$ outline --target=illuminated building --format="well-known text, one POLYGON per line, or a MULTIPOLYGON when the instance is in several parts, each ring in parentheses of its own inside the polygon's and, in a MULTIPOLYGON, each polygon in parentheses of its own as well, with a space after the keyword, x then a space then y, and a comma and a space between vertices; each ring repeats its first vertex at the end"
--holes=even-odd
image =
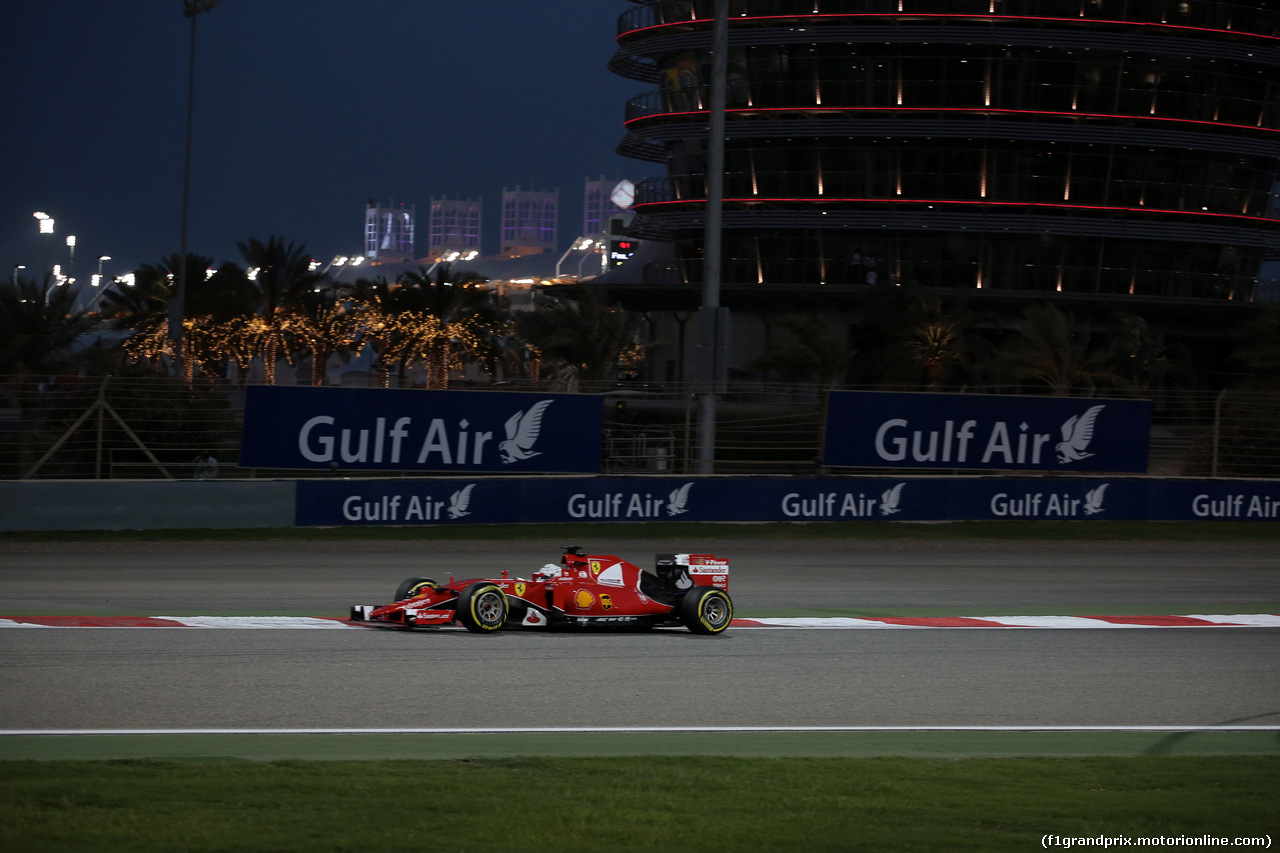
POLYGON ((481 251, 481 235, 483 204, 481 200, 456 200, 432 197, 430 201, 428 232, 428 260, 436 260, 455 254, 463 257, 481 251))
POLYGON ((515 190, 503 189, 500 228, 500 255, 509 258, 552 252, 556 249, 558 205, 559 190, 546 192, 521 190, 518 185, 515 190))
MULTIPOLYGON (((1189 326, 1201 307, 1243 305, 1256 299, 1263 256, 1280 244, 1280 8, 1275 3, 1138 0, 730 0, 722 270, 725 305, 827 306, 874 283, 917 284, 946 298, 969 296, 1011 310, 1044 297, 1092 311, 1118 309, 1152 315, 1175 303, 1194 307, 1177 321, 1189 326)), ((620 16, 613 72, 653 87, 628 102, 621 153, 665 166, 666 175, 637 185, 635 234, 671 241, 679 278, 694 299, 701 279, 710 70, 711 0, 652 0, 635 4, 620 16)))
POLYGON ((415 207, 402 204, 385 207, 370 199, 366 206, 365 223, 364 255, 372 264, 391 263, 408 260, 414 258, 414 229, 415 207))

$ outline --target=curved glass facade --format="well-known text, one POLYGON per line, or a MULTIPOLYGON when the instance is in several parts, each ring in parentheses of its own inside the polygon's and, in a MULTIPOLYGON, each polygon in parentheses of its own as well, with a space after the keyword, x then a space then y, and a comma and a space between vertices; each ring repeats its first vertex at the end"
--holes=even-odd
MULTIPOLYGON (((895 280, 933 287, 1162 299, 1253 300, 1262 259, 1280 244, 1280 4, 1101 0, 730 0, 722 286, 727 290, 827 290, 895 280)), ((652 0, 621 15, 614 71, 651 86, 628 103, 622 153, 663 164, 667 174, 638 185, 636 229, 674 242, 682 280, 698 283, 704 220, 711 0, 652 0)))

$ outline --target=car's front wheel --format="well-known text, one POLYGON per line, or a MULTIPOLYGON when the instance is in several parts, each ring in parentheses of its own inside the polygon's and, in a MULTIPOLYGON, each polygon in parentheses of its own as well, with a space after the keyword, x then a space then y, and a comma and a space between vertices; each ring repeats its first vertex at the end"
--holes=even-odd
POLYGON ((509 614, 509 606, 505 593, 496 584, 480 582, 467 586, 457 600, 457 618, 467 630, 476 633, 492 633, 502 628, 506 622, 509 614))
POLYGON ((418 596, 430 590, 438 588, 437 584, 434 580, 424 577, 412 577, 405 580, 396 590, 394 601, 401 601, 418 596))
POLYGON ((697 634, 712 635, 721 633, 728 628, 732 620, 732 603, 726 592, 714 587, 695 587, 687 593, 681 601, 679 607, 681 620, 690 631, 697 634))

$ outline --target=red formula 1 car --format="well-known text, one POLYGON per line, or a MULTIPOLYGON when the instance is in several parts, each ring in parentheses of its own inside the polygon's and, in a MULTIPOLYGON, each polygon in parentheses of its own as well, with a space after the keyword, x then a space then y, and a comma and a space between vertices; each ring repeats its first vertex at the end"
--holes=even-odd
POLYGON ((408 578, 397 589, 394 602, 383 605, 356 605, 351 608, 351 622, 378 627, 412 628, 458 624, 475 633, 493 633, 505 627, 593 627, 640 628, 683 625, 696 634, 721 634, 732 621, 732 604, 728 594, 729 561, 710 555, 684 554, 658 554, 654 573, 612 555, 584 555, 578 547, 567 548, 559 564, 547 564, 527 578, 511 578, 506 570, 497 578, 439 582, 423 577, 408 578))

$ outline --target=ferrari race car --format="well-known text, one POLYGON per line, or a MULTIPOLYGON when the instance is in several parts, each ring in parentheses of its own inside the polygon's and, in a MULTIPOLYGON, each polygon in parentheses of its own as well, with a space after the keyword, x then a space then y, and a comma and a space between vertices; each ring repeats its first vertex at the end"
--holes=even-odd
POLYGON ((375 627, 414 628, 460 624, 473 633, 489 634, 507 627, 588 627, 641 628, 683 625, 696 634, 714 635, 725 631, 732 619, 732 604, 728 594, 729 561, 710 555, 684 554, 658 554, 654 573, 611 555, 584 555, 578 547, 567 548, 558 565, 549 563, 531 574, 531 578, 510 578, 507 570, 495 579, 470 579, 440 583, 425 577, 408 578, 397 588, 394 602, 383 605, 356 605, 351 608, 351 622, 375 627))

